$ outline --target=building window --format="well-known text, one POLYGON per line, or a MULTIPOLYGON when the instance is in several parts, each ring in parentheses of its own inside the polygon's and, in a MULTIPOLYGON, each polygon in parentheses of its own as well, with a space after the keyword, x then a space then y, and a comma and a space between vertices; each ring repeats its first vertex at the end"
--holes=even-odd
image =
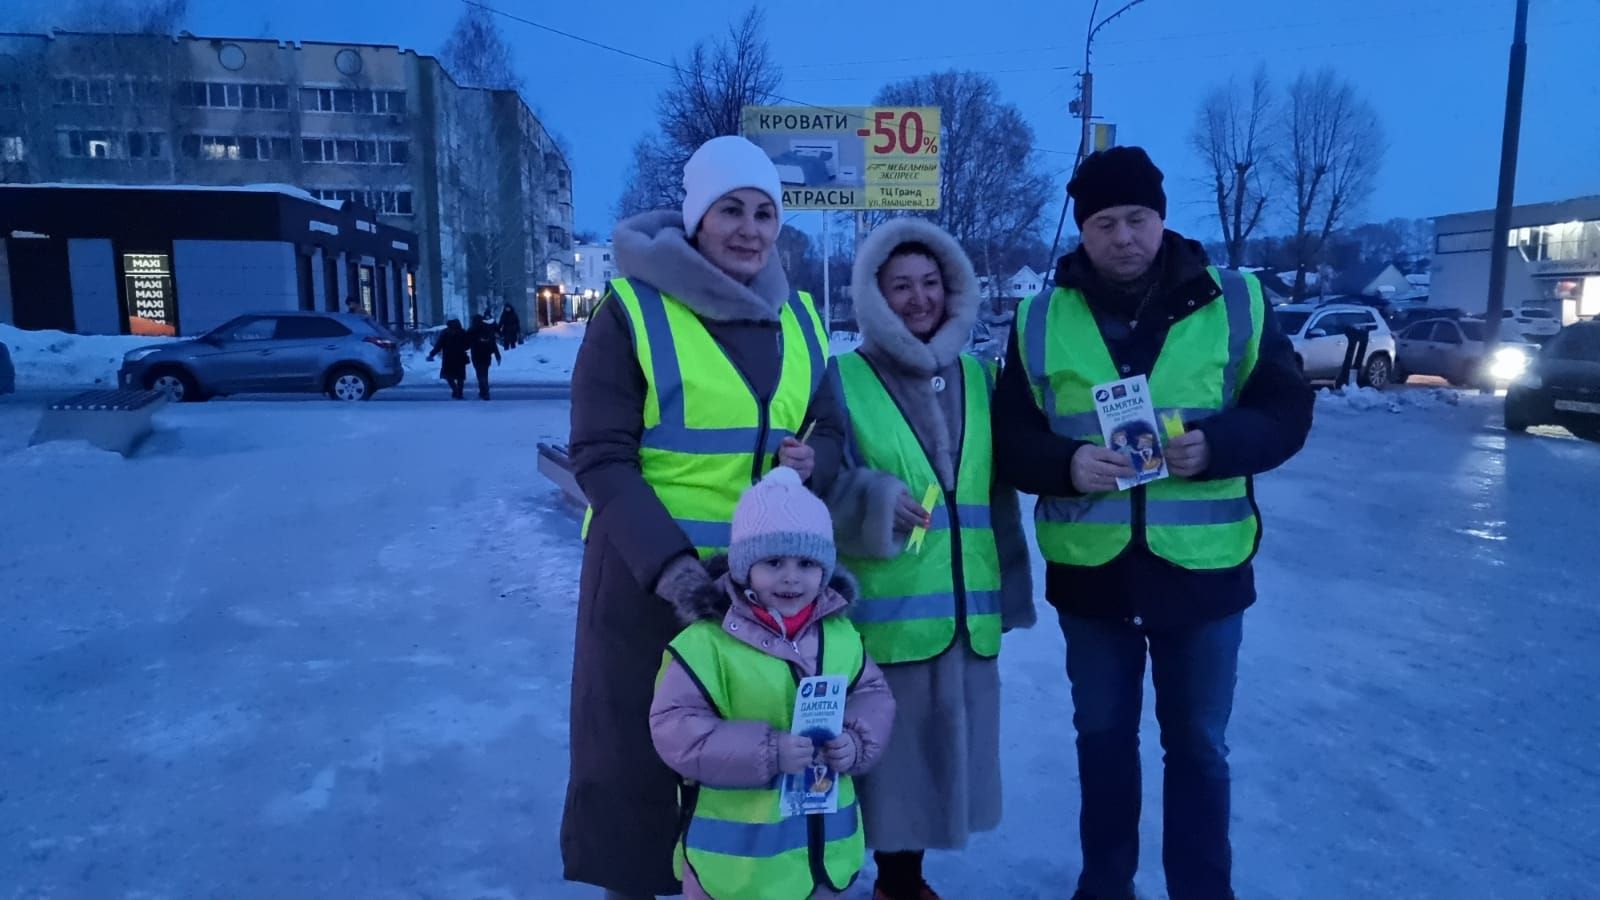
POLYGON ((160 81, 154 78, 129 80, 128 86, 136 104, 143 106, 155 106, 162 105, 165 101, 165 92, 160 81))
POLYGON ((401 91, 381 91, 335 88, 302 88, 300 92, 302 112, 336 112, 358 114, 400 114, 405 112, 405 93, 401 91))
POLYGON ((353 202, 361 204, 381 214, 391 215, 408 216, 413 214, 413 195, 411 190, 377 190, 338 188, 317 189, 313 188, 308 191, 319 200, 334 202, 353 202))
POLYGON ((603 254, 603 262, 611 262, 611 253, 607 252, 603 254))
POLYGON ((70 130, 60 132, 62 155, 71 158, 106 159, 118 159, 125 158, 123 136, 111 132, 70 130))
POLYGON ((185 156, 192 159, 213 160, 288 160, 292 158, 291 150, 292 144, 289 138, 268 136, 188 135, 183 138, 183 151, 185 156))
MULTIPOLYGON (((162 100, 161 80, 152 77, 140 78, 131 77, 121 78, 96 77, 92 78, 56 78, 56 103, 64 105, 139 105, 144 106, 159 105, 162 100)), ((4 86, 0 86, 0 108, 6 105, 4 86)), ((20 93, 16 91, 16 100, 20 102, 20 93)))
POLYGON ((554 248, 563 246, 565 242, 565 233, 563 229, 553 226, 547 228, 547 235, 548 243, 554 248))
POLYGON ((1489 251, 1493 242, 1493 231, 1478 231, 1444 234, 1438 235, 1436 239, 1436 251, 1440 254, 1489 251))
POLYGON ((109 78, 59 78, 57 82, 57 103, 69 105, 109 105, 113 94, 113 80, 109 78))
POLYGON ((12 163, 23 162, 26 158, 26 147, 21 136, 0 136, 0 162, 12 163))
POLYGON ((307 138, 302 140, 302 155, 306 162, 377 164, 382 165, 403 165, 409 161, 409 143, 404 141, 389 141, 366 139, 329 138, 307 138))
POLYGON ((158 132, 131 132, 126 134, 126 144, 128 157, 132 159, 167 159, 167 143, 165 134, 158 132))
POLYGON ((21 108, 21 85, 13 83, 0 83, 0 109, 21 108))
POLYGON ((280 110, 287 110, 289 106, 289 87, 281 85, 252 84, 217 82, 183 82, 179 89, 179 104, 187 107, 280 110))
POLYGON ((1577 261, 1600 255, 1600 219, 1585 222, 1580 221, 1511 229, 1509 235, 1509 247, 1520 249, 1525 259, 1532 262, 1577 261))

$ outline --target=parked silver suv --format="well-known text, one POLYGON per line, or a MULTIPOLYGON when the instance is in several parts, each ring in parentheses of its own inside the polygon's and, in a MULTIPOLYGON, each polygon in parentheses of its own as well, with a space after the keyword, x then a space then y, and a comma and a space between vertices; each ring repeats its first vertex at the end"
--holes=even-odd
POLYGON ((363 314, 313 312, 274 312, 240 316, 197 338, 154 345, 127 352, 118 375, 121 386, 163 390, 175 401, 200 401, 209 397, 251 393, 325 393, 337 400, 367 400, 378 390, 399 384, 404 375, 397 342, 391 334, 363 314))

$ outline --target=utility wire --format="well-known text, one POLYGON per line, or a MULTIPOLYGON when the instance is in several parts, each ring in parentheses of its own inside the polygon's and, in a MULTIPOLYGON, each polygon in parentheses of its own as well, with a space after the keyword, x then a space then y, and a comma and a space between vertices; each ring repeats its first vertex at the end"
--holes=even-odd
MULTIPOLYGON (((1153 43, 1174 42, 1191 42, 1199 39, 1309 29, 1327 29, 1348 20, 1314 22, 1284 23, 1206 32, 1194 32, 1097 41, 1099 47, 1124 46, 1141 46, 1153 43)), ((936 62, 944 60, 992 56, 1015 57, 1015 47, 955 54, 945 54, 793 64, 785 67, 790 70, 829 69, 851 66, 906 62, 936 62)), ((1409 10, 1400 15, 1365 17, 1361 20, 1365 25, 1426 19, 1446 15, 1459 18, 1463 11, 1463 3, 1453 3, 1441 7, 1421 10, 1409 10)), ((1077 51, 1082 47, 1078 45, 1057 45, 1039 48, 1042 52, 1077 51)), ((1485 11, 1498 8, 1503 4, 1498 0, 1478 4, 1485 11)))
MULTIPOLYGON (((461 0, 465 5, 606 51, 615 53, 683 75, 694 74, 677 65, 565 31, 495 8, 477 0, 461 0)), ((848 117, 862 123, 867 121, 865 117, 847 110, 807 102, 770 92, 769 97, 787 104, 848 117)), ((1075 152, 1039 147, 1034 147, 1035 152, 1064 156, 1076 156, 1075 152)), ((730 82, 703 72, 700 76, 725 86, 730 86, 730 82)))
MULTIPOLYGON (((1438 40, 1499 34, 1504 28, 1481 28, 1424 34, 1395 34, 1389 37, 1366 38, 1357 40, 1273 48, 1278 52, 1296 52, 1369 46, 1387 41, 1401 41, 1413 43, 1419 40, 1438 40)), ((1237 58, 1237 52, 1223 50, 1204 54, 1164 54, 1160 56, 1135 59, 1119 59, 1108 62, 1097 63, 1096 68, 1113 68, 1169 62, 1199 62, 1237 58)), ((869 74, 793 79, 796 84, 811 84, 864 81, 913 77, 916 73, 869 74)), ((1070 64, 986 70, 973 70, 986 75, 1037 73, 1068 70, 1074 67, 1070 64)), ((1570 19, 1541 23, 1546 27, 1595 24, 1593 19, 1570 19)), ((1117 42, 1124 46, 1138 45, 1138 41, 1117 42)))

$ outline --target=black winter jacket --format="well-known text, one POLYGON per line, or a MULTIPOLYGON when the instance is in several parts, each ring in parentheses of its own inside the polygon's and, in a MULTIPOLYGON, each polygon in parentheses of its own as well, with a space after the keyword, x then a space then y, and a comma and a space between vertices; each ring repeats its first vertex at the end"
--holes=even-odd
MULTIPOLYGON (((1048 564, 1045 598, 1061 612, 1082 617, 1134 620, 1153 629, 1183 627, 1228 616, 1252 605, 1256 596, 1251 562, 1234 569, 1200 572, 1183 569, 1155 556, 1138 533, 1122 555, 1098 568, 1048 564)), ((1258 361, 1235 407, 1190 425, 1206 433, 1212 460, 1202 479, 1250 478, 1282 465, 1302 448, 1312 424, 1314 396, 1295 362, 1293 349, 1269 307, 1265 316, 1258 361)), ((1150 375, 1172 325, 1220 297, 1222 292, 1206 270, 1207 260, 1201 245, 1168 231, 1157 259, 1158 280, 1134 328, 1133 315, 1139 299, 1118 292, 1099 279, 1082 248, 1060 259, 1054 284, 1083 291, 1121 376, 1150 375)), ((994 423, 995 456, 999 477, 1023 491, 1043 496, 1080 496, 1070 481, 1070 460, 1083 443, 1054 434, 1032 396, 1013 325, 1006 364, 996 389, 994 423)))
POLYGON ((465 373, 468 362, 468 350, 471 340, 468 331, 459 327, 448 327, 439 334, 429 355, 429 359, 442 355, 441 373, 439 377, 447 379, 456 379, 465 377, 465 373))

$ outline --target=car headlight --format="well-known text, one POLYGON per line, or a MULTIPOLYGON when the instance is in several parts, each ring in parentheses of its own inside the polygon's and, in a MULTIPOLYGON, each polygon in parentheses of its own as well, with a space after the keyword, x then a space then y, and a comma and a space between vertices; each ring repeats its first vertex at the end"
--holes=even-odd
POLYGON ((1511 381, 1517 379, 1526 371, 1529 361, 1526 352, 1516 347, 1504 347, 1497 350, 1489 367, 1489 374, 1498 381, 1511 381))
POLYGON ((141 348, 126 352, 124 358, 124 362, 129 363, 137 362, 159 351, 162 348, 156 347, 150 347, 146 348, 141 348))

